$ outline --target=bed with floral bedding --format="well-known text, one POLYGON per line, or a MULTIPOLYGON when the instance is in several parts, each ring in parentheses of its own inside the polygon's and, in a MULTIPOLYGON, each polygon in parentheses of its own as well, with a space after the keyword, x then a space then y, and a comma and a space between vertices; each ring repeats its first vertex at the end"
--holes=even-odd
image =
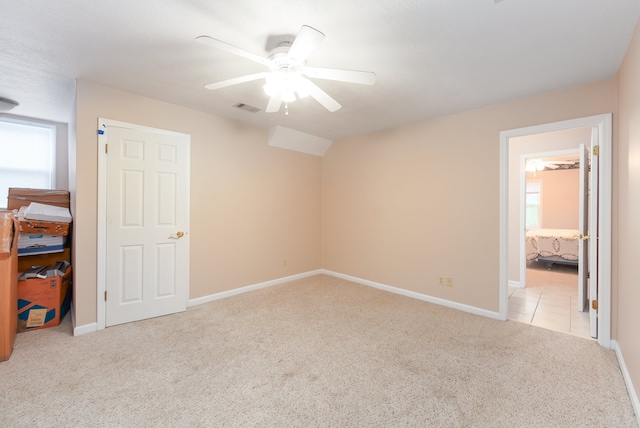
POLYGON ((528 229, 526 233, 526 257, 527 261, 535 260, 541 262, 546 262, 549 269, 553 263, 577 265, 579 260, 578 252, 579 250, 579 231, 572 229, 528 229))

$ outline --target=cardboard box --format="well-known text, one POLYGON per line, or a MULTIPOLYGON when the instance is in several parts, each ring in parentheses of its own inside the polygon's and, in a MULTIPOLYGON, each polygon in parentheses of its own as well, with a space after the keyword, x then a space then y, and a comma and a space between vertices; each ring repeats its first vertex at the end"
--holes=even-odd
POLYGON ((4 254, 4 258, 8 258, 10 255, 13 242, 15 225, 15 221, 13 215, 6 211, 0 213, 0 254, 4 254))
POLYGON ((18 257, 18 272, 23 272, 27 270, 33 266, 41 266, 54 265, 58 261, 63 260, 71 262, 71 253, 70 248, 65 248, 63 252, 59 253, 44 254, 40 255, 36 255, 22 256, 18 257))
POLYGON ((67 208, 33 202, 31 202, 26 208, 20 208, 20 211, 25 219, 32 220, 50 221, 55 222, 71 223, 72 217, 69 209, 67 208))
POLYGON ((22 206, 28 206, 31 202, 35 202, 44 204, 70 208, 70 199, 69 192, 65 190, 37 189, 20 188, 9 188, 7 206, 9 210, 18 209, 22 206))
POLYGON ((11 212, 0 212, 0 233, 4 239, 10 239, 11 243, 9 248, 0 249, 0 362, 9 359, 13 348, 17 327, 17 308, 16 304, 17 298, 18 254, 17 256, 18 226, 17 221, 11 212))
POLYGON ((22 218, 19 219, 20 228, 20 232, 34 234, 57 235, 61 235, 65 236, 68 235, 70 223, 56 222, 36 220, 29 220, 22 218))
POLYGON ((18 248, 18 256, 43 254, 52 253, 58 253, 63 251, 66 239, 66 237, 61 235, 29 234, 21 233, 19 235, 18 248))
POLYGON ((18 281, 17 328, 18 332, 30 331, 57 326, 69 310, 71 299, 71 267, 69 267, 63 276, 42 279, 36 278, 18 281))

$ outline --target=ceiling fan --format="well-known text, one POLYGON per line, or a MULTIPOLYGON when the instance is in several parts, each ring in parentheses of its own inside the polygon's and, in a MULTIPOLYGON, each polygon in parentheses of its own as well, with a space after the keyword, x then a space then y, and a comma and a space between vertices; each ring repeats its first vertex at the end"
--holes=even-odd
POLYGON ((555 160, 529 159, 526 163, 526 171, 533 172, 546 170, 569 169, 579 168, 580 160, 555 160))
POLYGON ((325 37, 323 33, 307 25, 303 25, 297 36, 292 40, 286 40, 280 43, 270 51, 267 57, 260 56, 208 36, 198 36, 196 40, 218 49, 243 57, 261 64, 267 67, 269 71, 246 75, 205 85, 207 89, 213 90, 260 79, 265 79, 266 83, 264 89, 270 98, 265 112, 278 112, 284 101, 286 109, 287 103, 309 95, 329 111, 333 113, 342 107, 339 103, 309 79, 323 79, 367 85, 373 85, 375 81, 375 74, 371 72, 314 67, 307 66, 306 59, 316 48, 325 37))

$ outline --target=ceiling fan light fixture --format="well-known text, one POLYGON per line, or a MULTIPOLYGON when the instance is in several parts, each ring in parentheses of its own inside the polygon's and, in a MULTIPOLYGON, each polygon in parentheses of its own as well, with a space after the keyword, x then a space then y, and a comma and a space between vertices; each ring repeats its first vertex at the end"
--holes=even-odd
POLYGON ((294 102, 297 98, 301 99, 307 96, 309 93, 308 87, 305 80, 300 74, 295 71, 289 70, 279 70, 266 77, 266 83, 263 87, 267 95, 271 97, 278 96, 285 102, 294 102))
POLYGON ((279 93, 279 90, 277 86, 269 82, 268 78, 266 83, 263 87, 265 94, 271 97, 272 97, 279 93))
POLYGON ((12 110, 14 108, 20 104, 18 102, 8 98, 0 97, 0 112, 4 112, 12 110))
POLYGON ((544 162, 538 159, 532 159, 534 160, 527 161, 525 169, 528 172, 535 172, 544 170, 545 168, 544 162))
POLYGON ((303 77, 299 75, 297 75, 299 81, 296 84, 296 92, 298 96, 299 99, 302 99, 308 96, 309 96, 310 92, 309 90, 308 81, 303 77))
POLYGON ((281 92, 281 100, 285 102, 286 103, 292 102, 296 100, 295 92, 293 91, 289 88, 283 88, 281 92))

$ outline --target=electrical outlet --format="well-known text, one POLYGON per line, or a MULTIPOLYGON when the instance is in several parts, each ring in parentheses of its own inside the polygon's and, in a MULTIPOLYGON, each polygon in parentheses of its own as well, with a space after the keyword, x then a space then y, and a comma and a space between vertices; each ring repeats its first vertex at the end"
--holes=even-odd
POLYGON ((453 287, 454 284, 453 277, 446 277, 446 286, 449 287, 453 287))
POLYGON ((445 278, 444 276, 440 276, 439 278, 439 282, 438 282, 440 286, 445 286, 445 278))

